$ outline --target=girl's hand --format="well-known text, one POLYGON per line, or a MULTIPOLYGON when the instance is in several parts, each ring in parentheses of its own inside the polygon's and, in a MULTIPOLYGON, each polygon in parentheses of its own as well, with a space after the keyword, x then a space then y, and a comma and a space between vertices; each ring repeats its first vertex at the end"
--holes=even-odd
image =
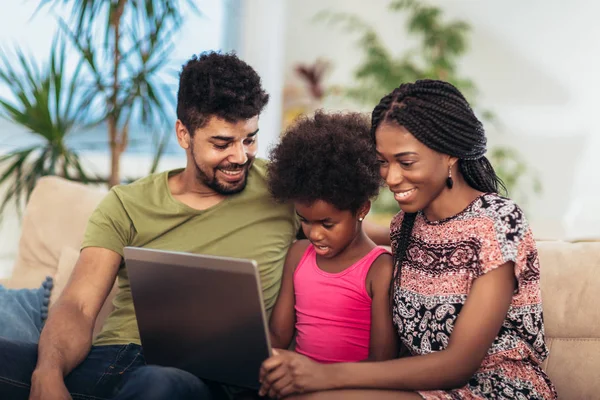
POLYGON ((258 395, 264 396, 267 395, 272 398, 280 398, 294 394, 298 394, 329 389, 331 384, 329 377, 328 370, 325 365, 315 362, 304 356, 294 352, 285 350, 273 350, 273 355, 262 363, 259 379, 262 385, 258 395))

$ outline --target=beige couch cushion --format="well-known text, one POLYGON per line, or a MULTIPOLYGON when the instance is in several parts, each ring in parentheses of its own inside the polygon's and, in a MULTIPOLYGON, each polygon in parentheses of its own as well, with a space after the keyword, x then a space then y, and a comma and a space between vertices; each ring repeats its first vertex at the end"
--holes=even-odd
POLYGON ((550 242, 538 242, 541 270, 541 282, 546 332, 550 355, 545 364, 546 370, 557 388, 560 399, 587 399, 600 398, 600 381, 598 373, 600 366, 600 307, 597 303, 600 295, 600 242, 574 243, 554 241, 550 242))
POLYGON ((29 200, 22 223, 22 229, 16 262, 13 268, 13 273, 6 286, 17 288, 36 288, 46 275, 54 277, 62 248, 66 246, 76 249, 80 247, 87 221, 92 212, 104 196, 106 191, 56 177, 43 177, 38 182, 29 200))
MULTIPOLYGON (((47 275, 55 278, 55 286, 52 292, 51 305, 55 302, 68 280, 77 259, 85 228, 90 215, 105 195, 106 189, 73 182, 58 177, 48 176, 39 180, 28 202, 22 223, 22 228, 17 257, 11 278, 2 282, 9 288, 36 288, 47 275)), ((106 317, 112 310, 112 300, 116 291, 116 284, 100 312, 94 330, 94 334, 98 333, 106 317)))

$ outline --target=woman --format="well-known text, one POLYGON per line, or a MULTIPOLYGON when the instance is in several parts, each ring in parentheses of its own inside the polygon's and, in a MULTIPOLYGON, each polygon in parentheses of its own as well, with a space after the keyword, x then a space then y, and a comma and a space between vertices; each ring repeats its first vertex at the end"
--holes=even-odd
POLYGON ((545 344, 539 278, 539 264, 533 236, 520 208, 512 201, 498 195, 500 181, 486 157, 486 139, 483 127, 460 92, 449 83, 425 80, 401 86, 383 98, 372 114, 372 133, 380 163, 380 173, 403 210, 392 220, 391 233, 395 267, 391 289, 393 293, 392 313, 400 340, 411 356, 383 362, 321 365, 294 353, 279 351, 265 361, 261 369, 262 393, 279 397, 301 393, 313 393, 302 398, 387 399, 486 399, 556 399, 556 391, 540 365, 549 353, 545 344))

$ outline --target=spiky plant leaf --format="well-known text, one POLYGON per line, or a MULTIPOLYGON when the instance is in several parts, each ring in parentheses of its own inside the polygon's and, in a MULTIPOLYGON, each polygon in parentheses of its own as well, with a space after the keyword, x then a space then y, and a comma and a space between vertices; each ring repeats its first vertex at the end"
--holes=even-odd
POLYGON ((54 38, 49 59, 46 63, 38 64, 33 56, 18 49, 12 52, 17 61, 11 61, 10 50, 0 48, 0 84, 8 90, 11 98, 0 98, 0 116, 12 123, 25 129, 25 135, 35 135, 39 143, 28 147, 15 149, 0 157, 0 184, 4 189, 4 196, 0 203, 0 215, 12 201, 20 214, 23 202, 28 199, 38 179, 47 175, 58 175, 67 178, 86 182, 100 179, 85 172, 76 153, 68 147, 66 140, 69 134, 76 130, 86 129, 89 122, 86 116, 86 110, 91 99, 79 81, 81 74, 81 64, 77 65, 74 72, 69 75, 66 70, 67 60, 65 38, 59 34, 54 38))

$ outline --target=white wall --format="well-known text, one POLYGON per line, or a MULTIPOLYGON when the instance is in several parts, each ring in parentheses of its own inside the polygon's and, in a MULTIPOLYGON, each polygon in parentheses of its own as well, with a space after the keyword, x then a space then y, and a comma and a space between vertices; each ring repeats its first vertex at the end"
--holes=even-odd
POLYGON ((284 79, 284 67, 285 53, 284 49, 286 8, 286 0, 255 0, 249 1, 245 0, 241 2, 240 16, 241 20, 240 35, 237 51, 239 56, 256 70, 261 78, 263 86, 270 96, 269 102, 260 117, 259 128, 259 147, 258 156, 266 157, 270 148, 278 139, 281 128, 282 90, 284 79))
MULTIPOLYGON (((600 11, 600 3, 583 0, 566 2, 562 0, 499 0, 479 1, 437 0, 429 3, 440 5, 447 17, 465 19, 472 27, 470 51, 461 64, 462 72, 474 80, 481 92, 480 104, 496 113, 501 123, 501 129, 487 126, 491 143, 507 143, 518 148, 540 175, 544 189, 543 195, 528 202, 527 212, 537 237, 600 237, 600 156, 600 121, 597 116, 597 92, 600 87, 600 45, 600 25, 596 22, 600 11)), ((318 11, 328 9, 356 14, 377 28, 385 43, 398 54, 414 45, 414 40, 406 37, 402 15, 386 10, 387 1, 337 0, 288 0, 285 67, 287 78, 297 62, 311 62, 320 57, 333 61, 335 66, 326 83, 344 85, 352 82, 352 72, 359 60, 360 54, 355 45, 356 36, 311 20, 318 11)))

